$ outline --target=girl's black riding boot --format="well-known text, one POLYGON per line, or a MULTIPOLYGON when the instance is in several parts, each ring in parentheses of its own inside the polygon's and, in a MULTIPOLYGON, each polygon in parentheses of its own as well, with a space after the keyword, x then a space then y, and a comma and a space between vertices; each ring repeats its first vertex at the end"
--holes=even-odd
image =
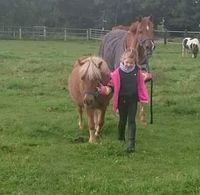
POLYGON ((135 124, 131 125, 129 125, 128 130, 128 143, 127 152, 134 152, 135 150, 135 124))
POLYGON ((135 142, 132 138, 132 140, 128 140, 128 143, 127 152, 130 153, 135 151, 135 142))
POLYGON ((125 141, 125 129, 123 129, 119 128, 118 131, 118 140, 123 141, 125 141))

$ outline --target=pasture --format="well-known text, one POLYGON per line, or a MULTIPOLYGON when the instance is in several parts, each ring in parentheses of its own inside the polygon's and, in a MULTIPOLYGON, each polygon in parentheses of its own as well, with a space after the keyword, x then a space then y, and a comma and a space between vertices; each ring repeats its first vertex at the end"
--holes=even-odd
MULTIPOLYGON (((117 142, 117 118, 112 112, 111 103, 107 111, 102 140, 98 144, 78 143, 73 141, 80 136, 88 140, 88 130, 78 131, 77 113, 66 89, 68 76, 76 59, 81 56, 98 53, 99 42, 85 41, 68 41, 64 42, 44 41, 8 41, 0 40, 0 47, 0 182, 0 194, 5 195, 59 195, 74 194, 123 195, 128 194, 147 195, 173 195, 200 194, 200 133, 199 129, 200 123, 200 92, 199 88, 200 84, 200 58, 193 59, 189 56, 181 57, 181 45, 175 44, 162 45, 157 43, 155 52, 151 60, 154 79, 154 124, 145 127, 137 120, 136 153, 127 155, 124 151, 126 144, 117 142)), ((146 110, 148 114, 148 106, 146 110)))

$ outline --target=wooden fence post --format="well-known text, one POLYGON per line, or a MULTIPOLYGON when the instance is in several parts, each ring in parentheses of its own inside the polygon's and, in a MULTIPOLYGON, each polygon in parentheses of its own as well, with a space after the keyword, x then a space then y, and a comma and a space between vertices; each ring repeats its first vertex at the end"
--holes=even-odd
POLYGON ((167 43, 167 29, 165 27, 164 32, 164 45, 168 44, 167 43))
POLYGON ((184 31, 184 38, 187 37, 188 33, 186 28, 184 31))
POLYGON ((89 40, 89 29, 87 29, 86 32, 87 40, 89 40))
POLYGON ((64 41, 66 41, 67 37, 67 31, 65 27, 64 32, 64 41))
POLYGON ((88 40, 92 39, 91 38, 91 32, 92 34, 91 30, 92 31, 90 27, 88 30, 88 40))
POLYGON ((19 31, 19 38, 21 41, 22 37, 22 30, 20 26, 19 31))
POLYGON ((46 32, 46 28, 45 25, 43 30, 44 40, 46 40, 46 34, 47 36, 46 32))

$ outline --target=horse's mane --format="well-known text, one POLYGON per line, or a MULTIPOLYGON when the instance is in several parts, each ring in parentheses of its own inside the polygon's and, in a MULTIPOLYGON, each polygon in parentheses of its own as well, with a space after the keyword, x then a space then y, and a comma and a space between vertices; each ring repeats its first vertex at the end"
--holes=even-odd
POLYGON ((131 24, 129 28, 129 31, 133 33, 136 33, 137 27, 137 25, 140 23, 137 21, 132 23, 131 24))
POLYGON ((107 74, 109 73, 109 69, 107 64, 102 58, 95 56, 89 56, 91 57, 84 58, 84 59, 80 61, 80 70, 79 72, 81 77, 85 77, 90 80, 101 80, 103 74, 107 74))
POLYGON ((112 27, 112 30, 116 30, 119 29, 128 31, 129 30, 129 26, 120 25, 112 27))

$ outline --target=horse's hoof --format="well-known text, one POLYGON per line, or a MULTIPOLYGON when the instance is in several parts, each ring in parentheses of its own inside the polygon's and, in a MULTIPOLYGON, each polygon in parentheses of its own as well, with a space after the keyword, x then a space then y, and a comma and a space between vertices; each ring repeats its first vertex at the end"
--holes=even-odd
POLYGON ((141 123, 146 127, 147 126, 147 122, 145 121, 141 123))

